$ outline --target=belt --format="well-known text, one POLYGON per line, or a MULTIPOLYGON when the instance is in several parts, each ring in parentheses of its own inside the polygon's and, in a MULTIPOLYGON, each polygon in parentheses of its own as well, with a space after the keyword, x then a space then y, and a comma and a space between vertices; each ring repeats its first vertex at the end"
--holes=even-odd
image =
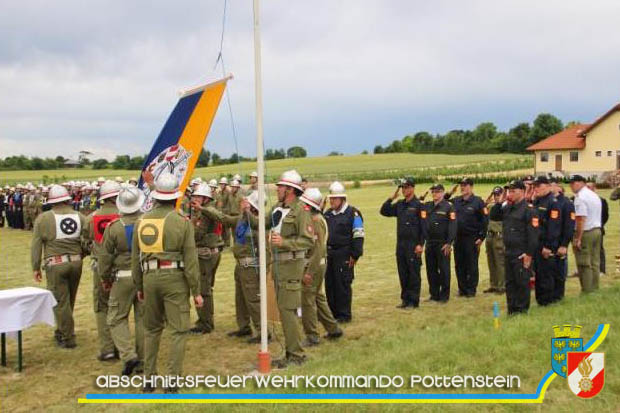
POLYGON ((197 247, 196 249, 199 257, 209 257, 213 255, 219 254, 222 250, 224 248, 220 247, 213 247, 215 248, 207 247, 197 247))
POLYGON ((62 255, 58 255, 45 258, 45 264, 48 266, 52 266, 59 265, 64 263, 81 261, 82 259, 81 255, 77 254, 77 255, 64 254, 62 255))
POLYGON ((115 275, 117 279, 118 278, 127 278, 132 276, 132 271, 130 270, 118 270, 115 275))
POLYGON ((161 269, 180 269, 185 267, 183 261, 176 261, 166 260, 152 259, 147 261, 143 262, 142 266, 144 273, 150 270, 161 269))
POLYGON ((237 259, 240 266, 245 267, 258 267, 259 265, 258 259, 254 257, 242 257, 237 259))
POLYGON ((297 259, 301 259, 305 258, 306 254, 306 250, 302 250, 298 251, 292 251, 280 252, 276 253, 277 261, 285 261, 297 259))

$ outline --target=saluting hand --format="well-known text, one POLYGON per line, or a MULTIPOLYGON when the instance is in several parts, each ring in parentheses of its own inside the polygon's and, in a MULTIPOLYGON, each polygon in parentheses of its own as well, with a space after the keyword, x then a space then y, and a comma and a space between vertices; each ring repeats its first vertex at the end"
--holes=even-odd
POLYGON ((400 187, 398 187, 395 192, 391 198, 391 200, 394 200, 398 198, 400 190, 400 187))
POLYGON ((42 274, 41 270, 35 270, 33 273, 33 277, 35 282, 40 283, 42 280, 42 274))

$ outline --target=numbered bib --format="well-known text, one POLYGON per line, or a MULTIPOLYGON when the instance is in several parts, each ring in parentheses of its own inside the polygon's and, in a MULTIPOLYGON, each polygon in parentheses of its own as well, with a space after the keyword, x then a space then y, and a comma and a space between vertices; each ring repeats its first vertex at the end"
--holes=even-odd
POLYGON ((81 222, 77 214, 54 214, 56 226, 56 239, 76 239, 80 237, 81 231, 81 222))
POLYGON ((165 218, 160 218, 156 219, 142 219, 139 225, 137 234, 140 248, 141 251, 145 253, 160 253, 164 251, 163 246, 163 234, 165 218))

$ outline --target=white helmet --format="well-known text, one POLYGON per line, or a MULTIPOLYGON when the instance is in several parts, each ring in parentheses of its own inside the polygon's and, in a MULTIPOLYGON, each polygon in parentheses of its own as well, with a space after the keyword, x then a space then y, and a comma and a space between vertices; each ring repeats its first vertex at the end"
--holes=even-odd
POLYGON ((124 182, 123 178, 119 176, 115 177, 115 182, 119 183, 119 184, 124 182))
POLYGON ((121 188, 120 184, 114 181, 106 181, 101 187, 99 195, 99 200, 102 200, 117 196, 121 188))
MULTIPOLYGON (((258 204, 259 205, 258 195, 258 191, 254 191, 245 197, 245 198, 250 204, 253 207, 257 210, 259 210, 258 204)), ((264 199, 265 203, 268 200, 264 199)))
POLYGON ((345 192, 345 188, 343 184, 337 181, 335 181, 330 185, 329 189, 329 193, 328 198, 346 198, 347 196, 345 192))
POLYGON ((314 187, 312 188, 307 188, 305 192, 301 195, 300 200, 311 207, 315 208, 315 209, 320 211, 321 209, 322 195, 319 189, 314 187))
POLYGON ((232 181, 230 185, 231 187, 235 187, 239 188, 240 186, 240 181, 236 179, 232 180, 232 181))
POLYGON ((138 184, 139 181, 138 180, 136 177, 131 177, 128 181, 128 182, 130 185, 134 185, 134 186, 138 184), (134 183, 136 184, 132 184, 132 182, 134 183))
POLYGON ((226 184, 226 185, 228 184, 228 180, 227 177, 221 177, 219 183, 220 184, 226 184))
POLYGON ((199 177, 192 179, 190 183, 190 186, 198 185, 202 183, 202 179, 199 177))
POLYGON ((49 193, 49 187, 43 186, 41 190, 42 193, 49 193))
POLYGON ((250 177, 258 178, 258 173, 255 171, 253 171, 250 175, 250 177))
POLYGON ((118 209, 121 214, 131 214, 137 212, 142 206, 146 198, 142 190, 132 185, 123 185, 118 194, 116 205, 118 209))
POLYGON ((216 179, 212 179, 210 180, 208 185, 213 188, 217 188, 217 184, 218 184, 216 179))
POLYGON ((302 183, 302 179, 300 175, 297 171, 294 170, 284 171, 276 185, 280 185, 289 186, 299 190, 303 192, 302 183))
POLYGON ((96 180, 100 183, 101 183, 105 182, 105 178, 104 177, 100 177, 96 180))
POLYGON ((89 184, 87 184, 82 187, 82 191, 90 191, 92 190, 92 186, 89 184))
POLYGON ((200 183, 198 187, 196 189, 192 194, 192 196, 202 196, 207 197, 211 199, 213 199, 211 187, 208 184, 204 183, 200 183))
POLYGON ((162 173, 157 179, 155 183, 155 191, 152 192, 152 198, 159 200, 171 200, 179 198, 184 195, 179 191, 179 183, 175 175, 168 173, 162 173))
POLYGON ((236 174, 233 176, 233 180, 236 180, 240 182, 242 181, 242 178, 240 174, 236 174))
POLYGON ((51 186, 49 192, 49 196, 47 202, 49 204, 53 204, 69 200, 72 200, 66 188, 60 185, 55 184, 51 186))

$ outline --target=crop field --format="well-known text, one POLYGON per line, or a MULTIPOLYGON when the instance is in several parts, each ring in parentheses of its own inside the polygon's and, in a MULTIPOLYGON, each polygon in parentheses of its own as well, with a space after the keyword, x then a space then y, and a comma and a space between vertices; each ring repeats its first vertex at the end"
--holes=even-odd
MULTIPOLYGON (((488 287, 488 272, 484 247, 481 252, 479 293, 474 299, 456 298, 456 277, 452 272, 452 296, 446 306, 423 301, 417 310, 396 310, 400 291, 395 261, 395 219, 381 217, 378 212, 381 204, 394 190, 394 186, 377 185, 348 190, 350 203, 358 207, 364 215, 366 232, 365 253, 358 263, 353 289, 353 322, 343 326, 345 334, 340 341, 323 343, 306 351, 310 359, 306 364, 274 372, 283 375, 435 375, 519 375, 521 388, 498 392, 534 393, 540 380, 550 370, 550 340, 553 336, 552 326, 565 323, 582 325, 584 342, 592 336, 599 323, 611 323, 610 333, 599 349, 606 354, 605 389, 593 400, 582 400, 573 395, 562 378, 555 378, 547 391, 543 405, 532 406, 535 411, 618 411, 620 407, 620 280, 617 275, 614 256, 620 252, 620 214, 618 203, 610 202, 610 215, 605 242, 607 253, 607 275, 602 277, 600 291, 586 296, 580 294, 578 278, 569 278, 564 302, 543 308, 537 305, 532 294, 532 306, 529 315, 507 318, 505 296, 480 293, 488 287), (501 309, 501 329, 493 328, 492 306, 497 301, 501 309)), ((71 350, 60 349, 54 345, 53 328, 41 324, 24 331, 24 372, 15 373, 16 345, 14 340, 8 340, 9 367, 0 368, 0 410, 14 412, 39 410, 62 412, 86 409, 97 411, 111 409, 116 411, 169 410, 182 412, 204 410, 204 405, 100 405, 78 406, 77 399, 88 393, 125 392, 130 390, 101 390, 94 385, 97 375, 120 374, 120 362, 108 364, 97 361, 98 346, 92 299, 92 279, 88 258, 85 263, 75 311, 78 348, 71 350)), ((227 337, 226 333, 235 328, 234 303, 233 256, 226 250, 216 276, 215 291, 215 331, 209 335, 188 337, 184 374, 199 375, 247 374, 255 368, 258 346, 227 337)), ((30 232, 1 228, 0 233, 0 289, 34 285, 29 256, 30 232)), ((334 411, 335 406, 324 404, 300 405, 238 405, 209 405, 217 411, 271 411, 275 407, 284 411, 334 411)), ((414 388, 405 387, 390 389, 272 389, 259 391, 274 393, 292 392, 389 393, 452 392, 459 390, 414 388)), ((410 411, 412 406, 396 404, 376 405, 349 404, 337 406, 337 410, 351 412, 366 410, 410 411)), ((482 407, 473 405, 419 405, 415 408, 424 411, 480 411, 482 407)), ((273 357, 281 356, 283 339, 280 327, 275 327, 277 339, 269 346, 273 357)), ((486 405, 483 409, 491 411, 522 411, 524 407, 517 405, 486 405)), ((169 335, 164 333, 160 355, 160 373, 164 374, 169 335)), ((485 198, 491 189, 490 185, 475 186, 475 192, 485 198)), ((424 266, 422 272, 422 299, 429 297, 424 266)), ((571 253, 569 274, 574 271, 574 258, 571 253)), ((254 392, 259 390, 249 388, 234 392, 254 392)), ((228 390, 205 390, 211 394, 228 390)), ((354 161, 345 168, 356 168, 354 161)), ((296 166, 276 164, 282 168, 296 166)), ((468 389, 472 393, 486 390, 468 389)), ((218 175, 227 171, 218 168, 218 175)), ((610 191, 601 191, 607 198, 610 191)), ((420 185, 418 193, 427 187, 420 185)))
MULTIPOLYGON (((438 175, 445 176, 460 174, 473 174, 500 173, 505 171, 529 169, 533 168, 533 160, 531 155, 505 154, 459 155, 428 154, 400 154, 360 155, 329 157, 321 157, 275 160, 266 162, 266 179, 273 181, 285 170, 294 169, 312 180, 358 180, 391 179, 407 174, 418 176, 438 175)), ((120 176, 124 179, 138 176, 140 171, 115 170, 111 169, 97 170, 86 168, 39 171, 0 171, 0 185, 32 181, 58 182, 68 180, 83 180, 92 181, 101 176, 108 178, 120 176)), ((232 175, 237 173, 247 177, 256 167, 256 162, 244 162, 236 164, 222 165, 196 169, 194 175, 209 179, 232 175)))

